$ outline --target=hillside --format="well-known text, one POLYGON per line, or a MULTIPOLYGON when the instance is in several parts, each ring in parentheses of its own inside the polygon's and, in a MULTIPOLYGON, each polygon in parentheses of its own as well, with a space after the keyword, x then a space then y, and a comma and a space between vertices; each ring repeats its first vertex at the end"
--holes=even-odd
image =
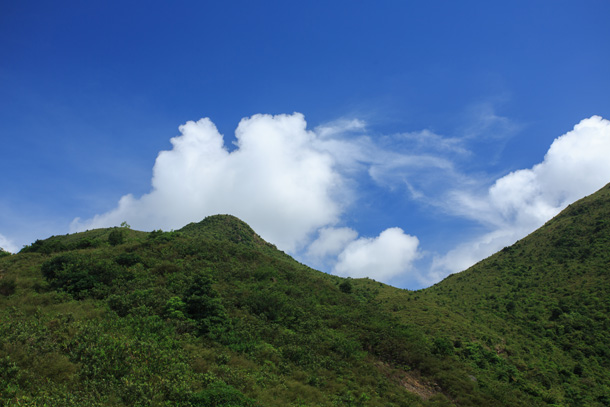
POLYGON ((389 289, 379 294, 387 311, 392 312, 404 322, 415 323, 425 329, 426 333, 454 344, 448 351, 463 360, 470 361, 477 377, 495 375, 526 393, 553 405, 610 405, 610 184, 598 192, 571 205, 560 214, 529 236, 461 273, 455 274, 429 289, 405 294, 389 289))
POLYGON ((125 228, 101 229, 37 241, 17 254, 0 257, 0 404, 10 406, 45 405, 88 406, 333 406, 463 406, 610 405, 610 253, 610 186, 576 203, 533 234, 467 270, 425 290, 413 292, 398 289, 367 279, 344 279, 307 268, 260 238, 248 225, 229 215, 212 216, 174 232, 140 232, 125 228))

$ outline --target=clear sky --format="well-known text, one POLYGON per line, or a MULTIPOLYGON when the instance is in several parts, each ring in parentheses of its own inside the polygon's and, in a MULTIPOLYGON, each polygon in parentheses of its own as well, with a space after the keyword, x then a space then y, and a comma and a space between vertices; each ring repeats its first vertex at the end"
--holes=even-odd
POLYGON ((119 225, 123 220, 139 230, 176 229, 215 213, 232 213, 250 224, 262 236, 307 265, 343 276, 368 277, 404 288, 422 288, 464 268, 527 235, 572 202, 610 182, 610 1, 378 1, 175 1, 24 1, 0 1, 0 247, 15 251, 39 238, 92 228, 119 225))

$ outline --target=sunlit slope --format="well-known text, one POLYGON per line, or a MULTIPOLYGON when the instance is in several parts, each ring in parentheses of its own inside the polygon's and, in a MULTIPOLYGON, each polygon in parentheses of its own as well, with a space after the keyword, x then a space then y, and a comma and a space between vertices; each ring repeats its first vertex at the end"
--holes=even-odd
POLYGON ((391 311, 404 322, 416 323, 429 333, 452 344, 448 351, 461 360, 469 361, 476 371, 475 376, 486 380, 501 376, 513 386, 552 404, 567 405, 610 405, 610 186, 605 186, 600 191, 571 205, 541 228, 522 240, 461 273, 454 274, 435 286, 417 292, 401 293, 389 288, 380 292, 378 298, 382 300, 386 310, 391 311))

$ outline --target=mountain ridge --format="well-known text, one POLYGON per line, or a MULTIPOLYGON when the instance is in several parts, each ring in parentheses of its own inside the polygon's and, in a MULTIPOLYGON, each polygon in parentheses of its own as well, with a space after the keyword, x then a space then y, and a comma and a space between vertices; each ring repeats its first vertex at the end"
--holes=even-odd
POLYGON ((138 232, 125 227, 101 229, 36 241, 18 254, 0 257, 0 352, 0 400, 6 405, 168 405, 192 406, 223 405, 266 405, 477 406, 610 405, 610 317, 610 222, 610 184, 598 192, 571 205, 537 231, 461 273, 455 274, 431 287, 416 291, 402 290, 368 279, 345 279, 308 268, 263 240, 245 223, 230 215, 215 215, 172 232, 138 232))

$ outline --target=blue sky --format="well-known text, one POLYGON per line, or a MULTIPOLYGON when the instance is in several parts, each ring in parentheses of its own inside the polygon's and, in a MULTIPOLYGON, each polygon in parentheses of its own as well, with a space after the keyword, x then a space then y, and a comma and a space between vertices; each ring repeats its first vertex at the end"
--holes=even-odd
POLYGON ((0 3, 0 174, 0 246, 13 252, 39 238, 96 227, 119 225, 123 219, 139 230, 174 229, 213 213, 233 213, 251 224, 261 235, 306 264, 339 275, 371 278, 409 289, 428 286, 530 233, 568 204, 610 182, 610 46, 609 3, 605 1, 533 1, 495 2, 480 1, 172 2, 21 2, 0 3))

